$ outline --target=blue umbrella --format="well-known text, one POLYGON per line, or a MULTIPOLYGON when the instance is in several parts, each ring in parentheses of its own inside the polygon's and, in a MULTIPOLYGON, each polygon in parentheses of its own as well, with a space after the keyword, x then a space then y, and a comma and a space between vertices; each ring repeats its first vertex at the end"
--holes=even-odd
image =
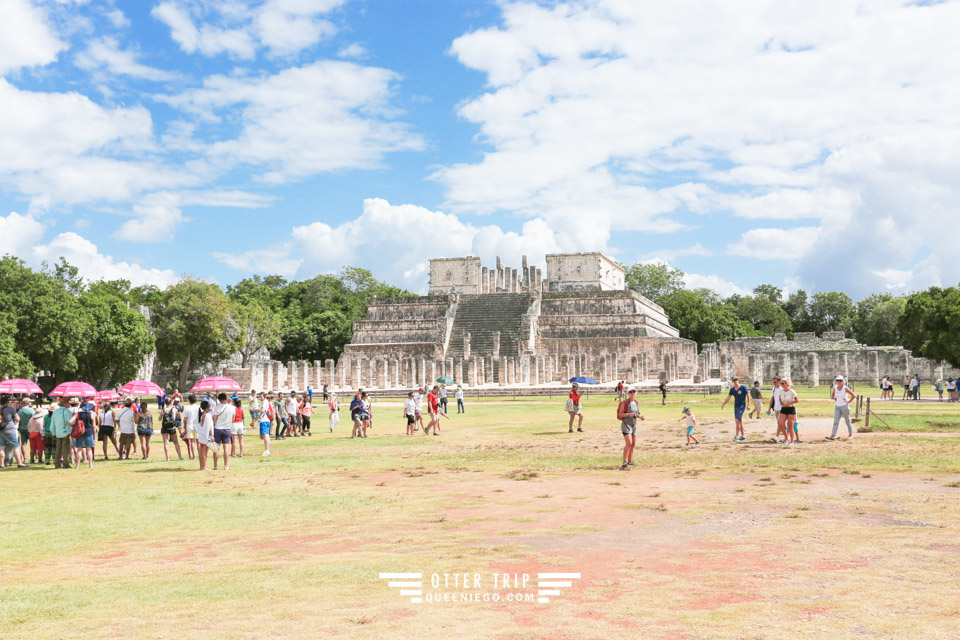
POLYGON ((589 384, 594 385, 599 384, 597 381, 589 377, 582 376, 578 376, 570 379, 569 378, 569 382, 573 383, 584 384, 589 384))

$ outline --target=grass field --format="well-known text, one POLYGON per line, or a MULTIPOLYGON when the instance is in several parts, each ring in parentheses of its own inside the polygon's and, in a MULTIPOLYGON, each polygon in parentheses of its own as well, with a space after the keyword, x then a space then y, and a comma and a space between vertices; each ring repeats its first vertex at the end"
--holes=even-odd
POLYGON ((332 435, 318 418, 313 436, 275 443, 273 458, 261 458, 258 439, 248 436, 247 455, 229 470, 200 473, 195 461, 165 462, 156 436, 152 461, 97 461, 96 468, 59 471, 44 467, 0 472, 3 490, 0 601, 4 606, 3 638, 612 638, 956 638, 960 633, 960 600, 956 594, 960 489, 960 406, 894 402, 874 407, 898 432, 860 434, 851 441, 824 442, 832 422, 832 407, 824 400, 800 405, 802 445, 787 448, 769 442, 774 423, 767 417, 747 423, 748 442, 734 445, 730 406, 720 412, 720 396, 673 398, 666 408, 645 396, 634 470, 618 471, 622 443, 612 397, 594 396, 585 404, 585 433, 568 434, 561 399, 470 403, 465 417, 452 414, 440 437, 402 436, 401 407, 378 401, 371 438, 351 441, 346 424, 332 435), (425 598, 477 593, 500 601, 414 603, 378 578, 380 572, 422 572, 425 598), (502 587, 502 574, 535 579, 538 572, 581 573, 547 603, 504 601, 509 596, 531 597, 536 585, 502 587), (706 444, 685 450, 679 423, 681 401, 693 406, 706 444), (430 588, 432 574, 480 574, 480 589, 430 588))

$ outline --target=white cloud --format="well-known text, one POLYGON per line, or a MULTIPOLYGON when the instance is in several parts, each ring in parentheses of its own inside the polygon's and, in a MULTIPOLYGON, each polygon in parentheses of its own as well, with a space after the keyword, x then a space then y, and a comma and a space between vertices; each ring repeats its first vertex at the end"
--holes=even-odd
POLYGON ((45 230, 45 225, 29 214, 23 215, 16 212, 11 212, 5 217, 0 216, 0 238, 3 238, 5 247, 1 253, 9 253, 25 259, 29 256, 30 248, 42 238, 45 230))
POLYGON ((687 289, 696 289, 705 288, 716 292, 722 297, 728 297, 735 294, 744 295, 750 295, 750 292, 731 282, 715 275, 704 275, 693 273, 684 274, 684 283, 687 289))
POLYGON ((147 66, 137 62, 137 55, 135 51, 120 49, 118 43, 115 38, 106 37, 92 41, 86 51, 77 56, 77 64, 82 68, 88 70, 103 68, 116 75, 125 75, 141 79, 156 81, 168 81, 176 78, 176 74, 147 66))
POLYGON ((170 0, 159 3, 152 11, 152 15, 170 28, 172 37, 187 54, 198 52, 206 56, 214 56, 224 53, 240 59, 253 59, 259 47, 265 47, 272 56, 292 55, 313 46, 335 34, 337 30, 333 23, 320 17, 342 4, 344 0, 270 0, 260 3, 233 1, 224 1, 203 3, 170 0))
POLYGON ((527 220, 519 233, 504 230, 495 225, 477 226, 461 221, 457 216, 409 204, 393 205, 382 199, 366 199, 360 216, 335 226, 320 221, 293 228, 289 240, 265 248, 229 254, 216 254, 217 259, 233 268, 253 272, 310 277, 319 272, 335 272, 347 265, 361 265, 371 269, 379 278, 424 293, 427 287, 427 259, 437 257, 479 256, 489 265, 500 255, 508 265, 519 267, 522 255, 527 255, 533 264, 544 264, 544 254, 560 251, 556 235, 543 220, 527 220))
POLYGON ((703 246, 698 242, 690 246, 673 249, 662 249, 651 252, 640 258, 641 262, 648 262, 652 260, 657 260, 669 263, 673 263, 681 258, 694 256, 701 257, 709 257, 714 255, 714 251, 703 246))
POLYGON ((133 218, 123 223, 114 235, 118 239, 133 242, 145 243, 168 242, 173 241, 176 230, 184 219, 181 207, 194 205, 208 207, 260 208, 268 205, 274 200, 267 196, 236 190, 213 189, 207 190, 176 192, 156 192, 147 195, 134 204, 132 210, 133 218))
POLYGON ((213 76, 206 79, 203 88, 165 99, 172 105, 192 111, 211 121, 216 121, 224 111, 243 122, 237 138, 211 143, 207 152, 212 159, 227 166, 245 164, 264 168, 263 179, 270 182, 283 182, 333 170, 379 167, 384 153, 423 148, 422 140, 404 124, 393 120, 388 101, 396 75, 388 70, 341 61, 321 61, 307 66, 290 68, 267 77, 237 77, 213 76))
MULTIPOLYGON (((714 215, 728 211, 750 219, 792 220, 822 227, 826 233, 815 254, 797 262, 796 277, 808 288, 846 288, 857 295, 882 282, 874 270, 914 270, 918 255, 931 251, 930 264, 952 281, 960 277, 960 267, 941 228, 960 198, 955 175, 960 156, 960 128, 955 125, 960 86, 953 80, 960 53, 953 25, 960 23, 960 3, 906 3, 897 1, 819 0, 744 4, 733 11, 708 2, 651 3, 608 0, 544 3, 520 0, 502 4, 503 24, 469 33, 455 40, 450 51, 466 66, 486 74, 488 90, 460 106, 460 117, 476 125, 487 150, 479 161, 445 166, 433 175, 447 187, 447 206, 454 212, 510 211, 529 218, 542 218, 563 234, 579 210, 591 223, 581 234, 590 248, 618 243, 610 232, 624 223, 635 229, 674 230, 685 211, 714 215), (874 223, 887 217, 898 231, 913 228, 919 233, 882 235, 874 223), (820 266, 849 260, 858 263, 840 276, 820 266), (851 242, 866 235, 891 252, 868 249, 869 242, 851 242)), ((923 266, 924 277, 932 278, 936 270, 923 266)))
POLYGON ((737 242, 729 244, 726 249, 726 254, 735 257, 792 262, 808 257, 817 245, 821 232, 820 227, 798 227, 789 229, 775 228, 764 228, 752 229, 744 233, 737 242))
POLYGON ((78 268, 81 276, 87 281, 103 280, 126 279, 135 285, 150 284, 163 288, 175 282, 177 278, 172 270, 166 269, 145 268, 137 264, 114 260, 111 256, 100 253, 95 244, 73 232, 66 232, 58 235, 48 244, 36 246, 32 251, 34 263, 45 261, 52 264, 62 257, 78 268))
POLYGON ((338 50, 337 57, 344 58, 363 59, 369 56, 369 53, 365 47, 358 43, 351 43, 351 44, 338 50))
POLYGON ((67 45, 59 39, 50 26, 45 11, 28 0, 4 0, 0 22, 0 76, 18 68, 49 64, 55 60, 59 52, 65 49, 67 45))

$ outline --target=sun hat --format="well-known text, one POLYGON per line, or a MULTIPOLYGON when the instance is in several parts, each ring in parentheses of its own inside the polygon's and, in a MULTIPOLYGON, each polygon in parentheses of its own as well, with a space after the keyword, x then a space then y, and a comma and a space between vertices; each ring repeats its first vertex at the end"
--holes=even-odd
POLYGON ((843 375, 838 375, 835 377, 835 381, 844 381, 844 379, 843 375))
POLYGON ((691 411, 689 407, 688 406, 684 406, 682 410, 682 414, 690 413, 689 412, 691 411))
POLYGON ((635 386, 631 385, 626 389, 627 393, 634 392, 636 392, 636 390, 635 386))
POLYGON ((731 379, 733 381, 739 381, 739 377, 737 376, 732 376, 731 379))

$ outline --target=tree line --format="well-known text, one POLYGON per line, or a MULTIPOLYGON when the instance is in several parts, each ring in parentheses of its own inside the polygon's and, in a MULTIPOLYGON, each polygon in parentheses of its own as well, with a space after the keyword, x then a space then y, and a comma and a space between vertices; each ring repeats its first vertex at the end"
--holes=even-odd
POLYGON ((754 288, 751 295, 737 294, 724 298, 709 289, 687 289, 683 271, 662 263, 624 265, 627 286, 661 306, 682 337, 694 340, 699 344, 733 340, 737 337, 766 336, 783 333, 789 338, 800 332, 843 331, 846 336, 870 346, 902 345, 917 355, 947 362, 960 367, 960 287, 931 288, 926 291, 902 295, 874 293, 856 302, 844 292, 833 291, 810 294, 801 289, 784 296, 782 290, 774 285, 762 284, 754 288))
POLYGON ((41 386, 47 390, 65 380, 81 379, 105 390, 133 379, 147 356, 155 351, 160 366, 175 374, 180 388, 185 388, 191 371, 229 359, 238 353, 245 367, 253 355, 264 348, 272 358, 284 361, 336 359, 352 337, 352 323, 363 319, 371 298, 413 294, 377 280, 367 269, 346 267, 337 275, 325 274, 301 281, 288 281, 280 276, 251 277, 225 288, 187 275, 163 290, 152 286, 133 286, 126 280, 84 282, 76 268, 63 260, 35 271, 13 256, 0 257, 0 291, 6 304, 0 306, 0 378, 40 376, 41 386), (138 305, 150 308, 150 321, 137 310, 138 305))
MULTIPOLYGON (((229 359, 238 353, 243 367, 259 350, 266 350, 273 359, 287 361, 336 359, 352 338, 353 323, 364 318, 371 298, 414 295, 378 280, 365 268, 346 267, 338 274, 324 274, 298 282, 278 276, 251 276, 225 288, 187 275, 163 290, 150 286, 133 286, 126 280, 84 282, 75 267, 63 260, 35 271, 13 256, 0 257, 0 293, 5 304, 0 305, 0 377, 33 377, 42 373, 41 385, 48 389, 65 380, 80 379, 105 389, 133 380, 147 355, 156 352, 159 365, 176 376, 179 386, 184 389, 191 371, 229 359), (150 308, 150 322, 136 309, 137 305, 150 308)), ((784 299, 778 286, 763 284, 751 294, 723 297, 708 289, 685 289, 683 272, 663 264, 626 265, 627 286, 662 306, 681 336, 704 344, 742 337, 807 332, 841 331, 867 345, 903 345, 918 355, 960 366, 960 287, 934 288, 909 295, 874 294, 855 302, 844 292, 793 292, 784 299)))

